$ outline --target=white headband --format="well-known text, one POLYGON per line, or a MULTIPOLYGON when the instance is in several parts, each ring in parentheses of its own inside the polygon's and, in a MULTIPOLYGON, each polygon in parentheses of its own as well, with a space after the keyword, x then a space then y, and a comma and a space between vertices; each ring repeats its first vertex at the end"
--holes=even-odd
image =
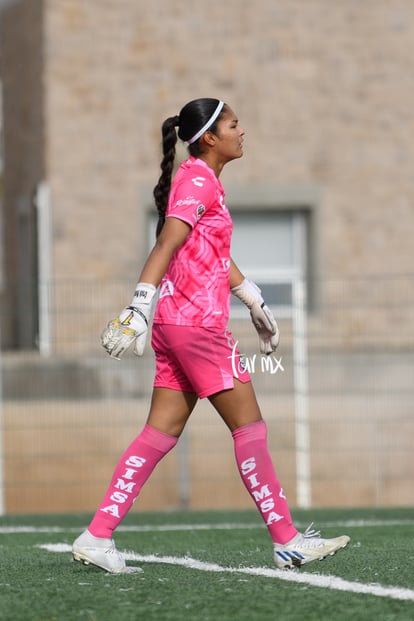
POLYGON ((191 144, 198 140, 202 135, 205 131, 207 131, 209 127, 211 127, 219 115, 224 105, 224 101, 219 101, 219 102, 213 114, 207 122, 192 138, 188 140, 188 144, 191 144))

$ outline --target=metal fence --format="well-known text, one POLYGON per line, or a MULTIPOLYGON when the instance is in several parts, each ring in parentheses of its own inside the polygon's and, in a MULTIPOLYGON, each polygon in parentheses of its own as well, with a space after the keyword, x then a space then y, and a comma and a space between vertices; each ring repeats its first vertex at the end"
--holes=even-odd
MULTIPOLYGON (((414 460, 411 447, 414 434, 413 402, 414 394, 414 275, 390 275, 367 278, 350 278, 307 284, 318 292, 316 303, 306 311, 306 285, 299 279, 292 309, 280 319, 281 343, 272 361, 258 355, 256 335, 247 316, 231 318, 231 328, 247 358, 262 411, 269 428, 269 443, 277 471, 292 506, 405 506, 414 504, 414 460)), ((92 511, 100 500, 119 455, 145 422, 151 394, 154 362, 149 344, 142 360, 128 354, 120 363, 108 358, 99 346, 99 333, 128 291, 127 285, 82 280, 49 284, 48 290, 55 291, 48 329, 52 340, 46 350, 4 350, 1 356, 1 451, 0 460, 1 512, 92 511)), ((252 504, 240 481, 234 460, 231 436, 205 399, 199 403, 176 449, 163 460, 142 492, 136 507, 141 510, 187 508, 246 508, 252 504)))

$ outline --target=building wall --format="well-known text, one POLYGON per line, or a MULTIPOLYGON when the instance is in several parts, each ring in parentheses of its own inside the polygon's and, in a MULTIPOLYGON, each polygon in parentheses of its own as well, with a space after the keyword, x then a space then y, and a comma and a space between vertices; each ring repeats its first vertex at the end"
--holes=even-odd
MULTIPOLYGON (((151 206, 150 191, 159 176, 161 122, 192 98, 208 95, 224 98, 235 109, 246 132, 244 158, 227 166, 222 176, 224 185, 238 190, 228 195, 229 208, 238 191, 267 184, 275 188, 311 186, 321 189, 317 237, 319 268, 316 278, 330 281, 352 276, 404 273, 412 271, 414 219, 414 192, 412 136, 414 93, 411 71, 414 43, 414 20, 411 0, 380 0, 333 2, 326 0, 260 1, 196 2, 190 7, 182 0, 147 2, 128 0, 115 4, 107 0, 21 1, 4 10, 3 74, 6 102, 6 163, 9 188, 5 203, 6 213, 13 213, 34 182, 43 176, 51 187, 53 211, 53 273, 57 314, 68 304, 62 281, 85 279, 121 280, 130 292, 148 249, 145 215, 151 206), (12 123, 16 116, 8 91, 20 105, 19 127, 12 123)), ((336 287, 321 288, 321 309, 328 306, 336 287)), ((125 298, 114 304, 114 289, 104 291, 102 304, 109 302, 114 311, 125 298)), ((16 274, 14 249, 8 249, 10 279, 16 274)), ((369 287, 361 287, 361 302, 370 297, 369 287)), ((371 321, 368 314, 359 331, 370 330, 371 321)), ((6 239, 16 238, 11 227, 6 239)), ((387 316, 378 319, 385 325, 387 316)))
MULTIPOLYGON (((5 467, 7 506, 13 511, 85 509, 94 507, 114 462, 111 458, 128 440, 112 413, 101 420, 104 381, 128 401, 124 410, 128 436, 144 420, 150 388, 148 357, 132 370, 103 371, 98 336, 103 324, 128 301, 149 247, 147 216, 159 172, 161 123, 193 97, 220 96, 233 107, 246 131, 244 157, 228 165, 221 175, 230 209, 249 195, 258 202, 274 193, 279 205, 295 196, 318 196, 312 236, 315 270, 310 284, 318 295, 308 319, 313 495, 315 504, 412 504, 412 458, 406 441, 411 433, 413 318, 414 153, 412 148, 414 96, 414 12, 411 0, 279 0, 234 0, 205 2, 122 0, 18 0, 3 10, 0 21, 6 145, 4 213, 7 289, 1 290, 3 343, 6 350, 33 347, 36 319, 28 313, 36 296, 32 279, 34 234, 32 191, 42 179, 50 185, 52 202, 52 356, 47 359, 6 352, 3 359, 5 381, 5 467), (100 457, 91 465, 87 444, 91 441, 100 457), (65 384, 62 395, 53 371, 61 371, 65 384), (27 446, 26 460, 16 460, 19 446, 27 446), (87 463, 92 476, 80 484, 87 463), (86 425, 77 434, 78 416, 86 425), (100 421, 91 430, 87 417, 100 421), (101 480, 103 459, 109 468, 101 480), (72 456, 80 448, 75 468, 72 456), (18 490, 27 485, 25 499, 18 490), (20 228, 27 215, 25 234, 20 228)), ((279 470, 291 498, 296 497, 292 388, 288 404, 272 385, 256 380, 264 412, 274 430, 272 450, 284 460, 279 470)), ((200 437, 216 443, 216 429, 204 431, 201 416, 194 424, 192 467, 197 485, 190 503, 198 507, 211 502, 214 478, 208 478, 209 456, 197 460, 200 437)), ((168 482, 167 465, 143 507, 177 506, 176 480, 168 482)), ((224 486, 222 503, 248 504, 243 489, 235 491, 234 470, 224 486)), ((291 324, 282 322, 282 357, 292 355, 291 324)), ((255 352, 256 338, 245 321, 238 334, 255 352)), ((220 476, 228 467, 229 453, 215 462, 220 476)))

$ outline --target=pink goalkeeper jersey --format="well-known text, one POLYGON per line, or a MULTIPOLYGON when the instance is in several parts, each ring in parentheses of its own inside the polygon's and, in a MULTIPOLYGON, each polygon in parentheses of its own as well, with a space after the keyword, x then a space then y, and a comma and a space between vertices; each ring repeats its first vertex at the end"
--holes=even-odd
POLYGON ((189 224, 192 228, 183 245, 173 255, 160 286, 158 301, 154 316, 154 323, 223 328, 227 326, 230 301, 229 279, 232 221, 224 200, 225 193, 220 182, 204 161, 191 157, 180 165, 173 181, 166 213, 166 217, 175 217, 189 224))

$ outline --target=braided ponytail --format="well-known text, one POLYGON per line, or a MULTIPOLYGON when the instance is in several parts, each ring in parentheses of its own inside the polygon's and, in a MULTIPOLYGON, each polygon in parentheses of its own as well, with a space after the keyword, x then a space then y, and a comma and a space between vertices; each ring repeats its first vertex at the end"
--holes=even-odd
POLYGON ((175 128, 178 124, 179 116, 174 116, 165 120, 162 126, 162 136, 163 140, 162 144, 163 154, 163 158, 161 162, 161 174, 157 184, 154 188, 153 193, 158 214, 158 222, 156 232, 156 236, 158 237, 165 222, 165 216, 172 179, 172 175, 176 150, 177 136, 175 128))
POLYGON ((153 191, 155 202, 159 217, 156 232, 156 236, 158 237, 165 222, 165 217, 172 180, 172 175, 176 150, 177 137, 176 126, 178 126, 178 137, 183 141, 188 143, 188 149, 191 156, 198 157, 202 154, 203 145, 199 139, 206 130, 216 134, 217 123, 225 106, 223 102, 217 99, 209 98, 200 98, 189 102, 182 108, 178 116, 170 117, 165 120, 162 126, 163 150, 163 158, 161 164, 161 175, 153 191))

